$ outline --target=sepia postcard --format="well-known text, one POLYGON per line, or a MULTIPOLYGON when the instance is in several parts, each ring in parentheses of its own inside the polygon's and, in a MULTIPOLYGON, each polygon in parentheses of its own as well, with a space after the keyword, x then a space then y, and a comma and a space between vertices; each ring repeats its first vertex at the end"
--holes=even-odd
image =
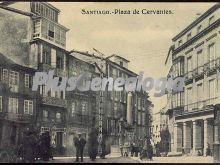
POLYGON ((70 1, 66 2, 58 1, 0 1, 0 163, 220 163, 220 3, 216 2, 103 2, 70 1))

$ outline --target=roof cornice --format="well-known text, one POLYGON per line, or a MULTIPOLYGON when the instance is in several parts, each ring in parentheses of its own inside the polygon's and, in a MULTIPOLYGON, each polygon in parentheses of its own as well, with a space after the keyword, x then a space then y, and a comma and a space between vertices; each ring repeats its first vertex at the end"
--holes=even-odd
POLYGON ((189 25, 174 37, 172 39, 173 43, 174 42, 189 31, 190 30, 196 25, 203 20, 209 15, 219 8, 220 8, 220 3, 218 3, 216 4, 209 9, 199 17, 195 20, 189 25))

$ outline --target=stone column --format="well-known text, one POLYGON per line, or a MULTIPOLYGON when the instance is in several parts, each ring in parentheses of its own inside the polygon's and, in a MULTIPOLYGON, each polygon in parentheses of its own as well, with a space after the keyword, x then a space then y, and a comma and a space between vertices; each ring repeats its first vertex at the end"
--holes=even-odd
POLYGON ((196 121, 192 121, 193 127, 193 154, 196 155, 196 146, 197 142, 196 135, 196 121))
POLYGON ((183 122, 183 140, 184 152, 186 150, 187 146, 187 126, 186 122, 183 122))
POLYGON ((128 124, 132 124, 132 96, 131 92, 128 92, 127 101, 127 122, 128 124))
POLYGON ((178 127, 177 123, 174 123, 173 136, 173 151, 176 152, 177 150, 177 125, 178 127))
POLYGON ((203 152, 203 156, 206 156, 207 142, 208 144, 207 134, 208 128, 207 130, 208 126, 208 122, 207 119, 203 119, 204 125, 204 145, 203 152))

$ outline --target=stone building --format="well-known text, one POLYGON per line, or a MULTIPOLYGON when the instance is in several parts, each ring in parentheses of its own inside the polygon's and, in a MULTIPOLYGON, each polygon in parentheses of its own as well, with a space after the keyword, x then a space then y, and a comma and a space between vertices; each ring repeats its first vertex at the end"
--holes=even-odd
MULTIPOLYGON (((50 70, 54 70, 54 76, 61 77, 68 77, 66 64, 67 58, 67 52, 65 48, 66 44, 66 33, 68 29, 59 23, 58 16, 60 12, 58 9, 46 2, 3 2, 0 7, 1 17, 1 21, 0 25, 1 29, 1 41, 0 52, 14 59, 18 62, 28 67, 36 69, 38 71, 48 72, 50 70)), ((50 132, 52 145, 55 147, 56 154, 63 154, 66 146, 66 126, 67 102, 65 99, 65 91, 55 92, 45 88, 45 86, 41 86, 39 89, 40 96, 39 97, 39 102, 36 125, 40 130, 41 133, 46 131, 50 132)))
POLYGON ((32 79, 36 70, 18 64, 0 53, 0 149, 6 149, 4 150, 10 149, 11 146, 16 146, 20 145, 22 139, 23 133, 27 128, 34 128, 36 121, 36 116, 38 104, 37 93, 31 90, 32 84, 32 79))
MULTIPOLYGON (((88 142, 88 135, 91 130, 91 128, 95 127, 96 115, 96 92, 92 91, 89 91, 83 92, 76 89, 74 90, 69 92, 68 91, 66 96, 68 99, 68 103, 67 124, 67 145, 68 155, 71 156, 75 155, 75 149, 73 141, 74 137, 78 137, 77 133, 79 132, 83 134, 82 135, 88 142)), ((69 77, 74 77, 74 76, 78 77, 81 73, 85 72, 89 72, 92 73, 92 77, 96 77, 97 75, 95 72, 95 66, 87 62, 81 60, 71 55, 68 58, 68 73, 69 77)), ((87 155, 88 154, 87 149, 88 144, 85 147, 85 155, 87 155)))
MULTIPOLYGON (((80 72, 89 70, 95 77, 99 76, 103 72, 106 77, 112 76, 116 78, 121 76, 125 78, 138 76, 137 74, 128 69, 128 60, 116 55, 112 58, 104 61, 104 70, 100 69, 99 58, 93 58, 96 56, 83 52, 76 52, 78 51, 68 52, 66 49, 66 33, 69 29, 59 23, 59 16, 60 10, 49 3, 43 2, 2 2, 0 5, 0 37, 0 52, 15 60, 19 65, 23 65, 36 71, 47 72, 54 69, 54 76, 59 77, 60 83, 63 77, 69 77, 80 74, 80 72)), ((73 139, 77 132, 81 132, 87 139, 89 129, 93 127, 97 127, 99 122, 99 108, 100 98, 99 93, 89 91, 85 92, 76 91, 70 92, 62 91, 54 91, 45 87, 47 86, 40 86, 38 91, 37 100, 37 109, 35 126, 41 133, 46 131, 50 133, 51 139, 51 143, 55 148, 55 155, 63 155, 67 152, 70 155, 74 154, 73 139)), ((126 138, 129 134, 134 139, 149 134, 148 123, 149 114, 148 111, 151 103, 148 99, 148 94, 142 91, 138 92, 126 93, 125 91, 117 92, 104 92, 103 131, 108 136, 106 141, 108 153, 114 148, 118 149, 118 143, 120 135, 126 138)))
MULTIPOLYGON (((122 91, 108 91, 106 86, 106 90, 104 93, 104 104, 103 125, 102 123, 103 129, 107 134, 107 138, 106 142, 107 146, 107 152, 119 152, 119 138, 124 142, 128 140, 136 140, 140 137, 145 137, 143 136, 149 135, 149 119, 148 121, 150 115, 149 110, 152 104, 148 99, 148 95, 145 91, 136 92, 138 91, 130 92, 126 92, 124 88, 122 91), (132 139, 128 139, 129 136, 132 139)), ((125 79, 132 77, 137 77, 137 74, 128 69, 128 60, 120 56, 116 55, 112 55, 109 59, 104 60, 103 71, 106 78, 112 77, 114 79, 121 77, 125 79)), ((72 55, 84 61, 91 63, 96 63, 95 73, 100 74, 100 70, 97 68, 100 68, 99 63, 100 57, 93 54, 86 52, 73 51, 72 55)), ((99 112, 99 107, 98 103, 100 99, 97 95, 97 100, 96 114, 100 113, 99 112)), ((100 116, 96 115, 96 125, 98 128, 99 117, 100 116)))
POLYGON ((219 34, 220 26, 220 5, 216 4, 201 15, 194 21, 186 27, 172 39, 173 43, 170 49, 167 59, 167 64, 171 59, 172 64, 168 78, 185 77, 184 91, 168 93, 168 103, 166 108, 169 119, 169 130, 171 135, 170 148, 170 152, 176 153, 179 152, 184 154, 197 155, 205 155, 209 145, 213 155, 214 132, 214 109, 219 102, 220 90, 220 75, 219 70, 220 38, 219 34))

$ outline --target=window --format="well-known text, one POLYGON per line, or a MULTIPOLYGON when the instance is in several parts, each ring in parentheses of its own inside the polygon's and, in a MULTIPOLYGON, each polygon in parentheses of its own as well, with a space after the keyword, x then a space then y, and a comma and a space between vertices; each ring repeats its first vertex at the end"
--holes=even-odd
POLYGON ((43 50, 42 63, 49 64, 50 66, 51 62, 51 48, 49 46, 45 45, 43 45, 43 50))
POLYGON ((192 88, 191 87, 187 89, 187 104, 193 103, 192 102, 192 88))
POLYGON ((57 112, 56 115, 56 119, 61 119, 61 113, 57 112))
POLYGON ((182 45, 182 40, 179 40, 178 42, 178 46, 182 45))
POLYGON ((33 101, 28 100, 24 100, 24 114, 28 114, 33 115, 33 101))
POLYGON ((188 34, 187 35, 187 41, 191 39, 191 33, 190 33, 188 34))
POLYGON ((76 111, 75 106, 76 108, 75 102, 73 102, 71 108, 71 116, 75 116, 74 115, 76 111))
POLYGON ((82 102, 82 113, 85 113, 87 110, 87 103, 86 102, 82 102))
POLYGON ((56 26, 55 27, 55 42, 59 44, 60 44, 60 28, 56 26))
POLYGON ((43 110, 43 118, 48 118, 49 116, 49 114, 47 110, 43 110))
POLYGON ((65 46, 66 40, 66 32, 64 30, 60 30, 60 41, 62 46, 65 46))
POLYGON ((120 62, 120 66, 123 66, 123 62, 121 60, 120 62))
POLYGON ((2 100, 2 96, 0 96, 0 111, 1 113, 3 109, 2 100))
POLYGON ((209 81, 209 99, 214 98, 216 93, 215 92, 216 88, 215 87, 215 79, 213 79, 209 81))
POLYGON ((208 57, 209 61, 211 61, 215 59, 215 44, 212 44, 208 46, 208 57))
POLYGON ((64 58, 65 54, 62 52, 58 50, 57 49, 56 54, 57 59, 56 60, 56 64, 57 68, 62 69, 64 69, 64 58))
MULTIPOLYGON (((49 23, 48 36, 52 38, 54 38, 54 25, 51 23, 49 23)), ((49 39, 50 39, 50 38, 49 37, 49 39)))
POLYGON ((9 76, 9 86, 11 87, 11 91, 16 92, 18 92, 19 80, 19 73, 14 71, 10 71, 9 76))
POLYGON ((114 103, 114 111, 117 111, 117 103, 114 103))
POLYGON ((202 25, 199 25, 197 28, 197 34, 201 32, 202 30, 202 25))
POLYGON ((202 50, 201 50, 197 52, 197 67, 203 66, 203 54, 202 50))
POLYGON ((142 99, 142 108, 146 107, 145 106, 145 101, 146 100, 142 99))
POLYGON ((25 74, 25 87, 29 88, 30 86, 30 78, 29 74, 25 74))
POLYGON ((197 87, 197 99, 198 103, 200 101, 202 101, 203 91, 203 84, 201 83, 202 84, 198 84, 197 87))
POLYGON ((8 70, 7 69, 3 69, 3 73, 2 80, 4 82, 8 82, 8 70))
POLYGON ((145 123, 145 113, 142 113, 142 124, 144 127, 145 123))
POLYGON ((40 33, 40 20, 35 20, 34 23, 34 37, 39 37, 40 33))
POLYGON ((210 25, 215 21, 215 17, 213 16, 209 18, 209 25, 210 25))
POLYGON ((192 56, 191 56, 187 58, 187 72, 193 71, 192 70, 192 56))
POLYGON ((141 113, 142 112, 138 111, 138 125, 142 124, 141 123, 141 113))
POLYGON ((9 98, 8 112, 11 113, 18 113, 18 99, 16 98, 9 98))
POLYGON ((138 109, 141 109, 141 98, 138 98, 138 109))

